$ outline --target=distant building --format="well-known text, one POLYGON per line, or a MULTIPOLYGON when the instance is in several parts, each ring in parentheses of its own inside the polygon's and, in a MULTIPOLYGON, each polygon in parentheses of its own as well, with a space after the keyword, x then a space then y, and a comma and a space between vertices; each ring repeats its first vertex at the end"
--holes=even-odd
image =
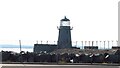
POLYGON ((34 51, 35 53, 46 52, 50 52, 56 49, 57 49, 57 45, 53 44, 34 44, 34 51))
POLYGON ((98 46, 84 46, 84 49, 98 49, 98 46))
POLYGON ((120 49, 120 46, 112 46, 112 49, 120 49))

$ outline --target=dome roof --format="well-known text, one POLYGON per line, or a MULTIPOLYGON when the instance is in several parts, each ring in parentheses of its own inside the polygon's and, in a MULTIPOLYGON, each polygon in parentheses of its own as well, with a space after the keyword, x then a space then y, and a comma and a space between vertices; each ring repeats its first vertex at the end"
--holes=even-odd
POLYGON ((66 18, 66 15, 63 20, 62 18, 61 21, 70 21, 70 20, 66 18))

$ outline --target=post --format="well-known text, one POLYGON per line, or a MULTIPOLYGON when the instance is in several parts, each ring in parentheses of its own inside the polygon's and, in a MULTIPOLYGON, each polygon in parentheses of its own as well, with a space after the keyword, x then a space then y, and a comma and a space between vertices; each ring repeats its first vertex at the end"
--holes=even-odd
POLYGON ((48 44, 48 41, 45 43, 48 44))
POLYGON ((37 39, 36 44, 38 44, 38 40, 37 39))
POLYGON ((83 41, 81 41, 82 45, 82 50, 83 48, 83 41))
POLYGON ((113 39, 112 41, 112 47, 113 45, 113 39))
POLYGON ((41 43, 42 45, 42 40, 41 43))
POLYGON ((109 48, 109 40, 108 42, 108 50, 109 48))
POLYGON ((54 40, 54 44, 55 46, 55 42, 54 40))
POLYGON ((21 40, 19 40, 20 50, 21 53, 21 40))
POLYGON ((87 41, 85 41, 85 47, 87 45, 87 41))
POLYGON ((96 41, 96 47, 98 45, 98 41, 96 41))
POLYGON ((104 50, 105 48, 105 40, 104 42, 104 50))
POLYGON ((92 41, 92 48, 93 50, 94 41, 92 41))
POLYGON ((117 47, 118 45, 118 41, 116 39, 117 47))
POLYGON ((21 45, 21 40, 19 40, 20 50, 20 60, 21 64, 23 61, 22 56, 21 45))
POLYGON ((76 42, 76 46, 74 47, 77 47, 77 40, 76 42))
POLYGON ((100 50, 101 48, 101 40, 100 42, 100 50))
POLYGON ((90 46, 90 40, 89 42, 89 48, 90 46))

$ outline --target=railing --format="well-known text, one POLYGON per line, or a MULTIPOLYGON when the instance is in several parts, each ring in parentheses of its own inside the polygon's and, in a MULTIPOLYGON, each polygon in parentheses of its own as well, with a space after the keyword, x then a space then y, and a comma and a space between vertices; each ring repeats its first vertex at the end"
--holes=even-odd
MULTIPOLYGON (((105 41, 104 40, 100 41, 72 41, 72 45, 73 47, 77 47, 81 49, 84 49, 84 46, 98 46, 99 49, 111 49, 113 45, 114 46, 118 46, 118 41, 116 40, 109 40, 105 41)), ((13 45, 15 45, 19 47, 21 44, 21 48, 25 46, 34 46, 34 44, 57 44, 58 41, 52 41, 46 40, 48 41, 38 40, 0 40, 0 47, 5 47, 6 45, 6 48, 8 44, 8 48, 13 45)), ((68 41, 68 43, 69 43, 69 42, 68 41)))

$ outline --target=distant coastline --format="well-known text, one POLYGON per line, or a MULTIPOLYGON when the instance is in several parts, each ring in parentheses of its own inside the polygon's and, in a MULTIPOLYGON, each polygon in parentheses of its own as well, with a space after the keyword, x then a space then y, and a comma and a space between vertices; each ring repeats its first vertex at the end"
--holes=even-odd
MULTIPOLYGON (((0 48, 20 48, 20 47, 19 45, 0 45, 0 48)), ((24 45, 20 46, 23 48, 33 48, 33 46, 31 45, 24 45)))

